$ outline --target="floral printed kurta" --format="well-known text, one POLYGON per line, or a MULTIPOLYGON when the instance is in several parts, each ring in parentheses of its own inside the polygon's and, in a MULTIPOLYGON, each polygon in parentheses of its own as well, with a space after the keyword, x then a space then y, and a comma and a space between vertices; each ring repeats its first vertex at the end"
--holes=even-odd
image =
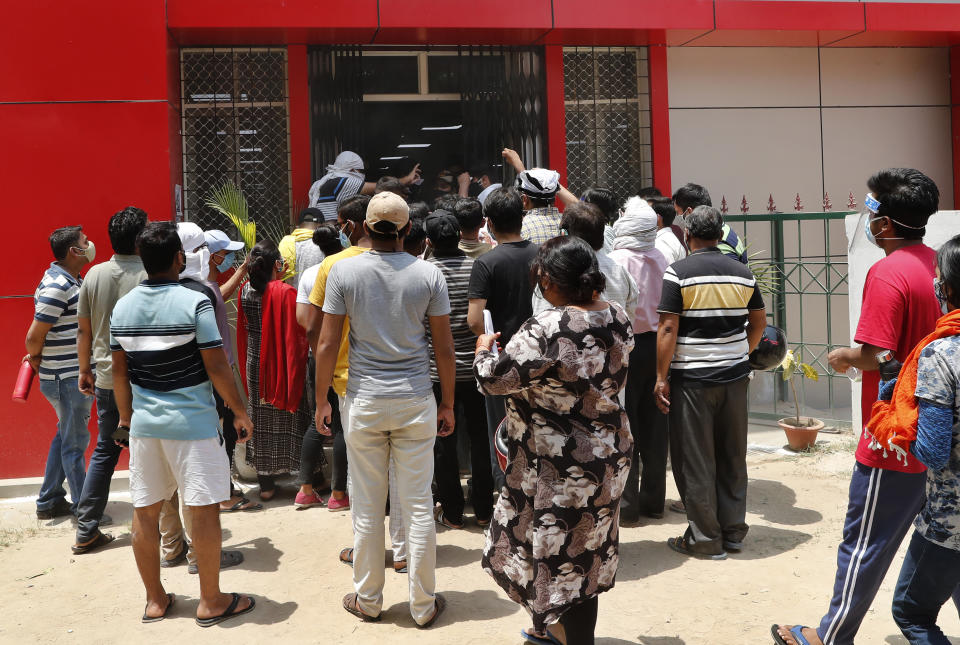
POLYGON ((481 565, 510 596, 532 613, 534 630, 542 632, 546 625, 556 622, 568 608, 613 587, 618 563, 618 528, 619 502, 630 466, 632 439, 626 415, 617 397, 625 382, 633 341, 631 325, 621 306, 613 304, 598 312, 569 307, 549 309, 528 320, 511 339, 498 359, 485 350, 477 353, 473 369, 485 394, 506 396, 509 460, 505 475, 506 482, 494 512, 481 565))

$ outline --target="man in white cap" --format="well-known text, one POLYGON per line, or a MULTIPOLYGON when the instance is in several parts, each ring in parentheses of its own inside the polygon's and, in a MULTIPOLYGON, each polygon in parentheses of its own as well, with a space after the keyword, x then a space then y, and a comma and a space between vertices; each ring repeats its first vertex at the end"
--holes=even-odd
POLYGON ((655 518, 662 517, 665 503, 668 438, 667 418, 657 407, 653 390, 656 378, 657 334, 659 319, 658 307, 661 296, 664 274, 670 262, 656 246, 658 215, 643 198, 634 196, 627 201, 622 215, 614 224, 614 250, 608 256, 628 271, 637 284, 639 295, 635 308, 628 312, 633 326, 635 345, 630 357, 625 406, 634 439, 633 459, 620 505, 620 523, 625 524, 635 523, 643 516, 655 518))
POLYGON ((446 606, 443 597, 435 592, 436 539, 431 488, 434 467, 433 452, 436 437, 450 435, 454 429, 455 356, 449 318, 450 308, 446 282, 439 268, 403 252, 403 241, 410 229, 409 210, 405 200, 390 191, 373 196, 366 210, 364 229, 371 238, 371 251, 340 261, 331 268, 325 287, 324 314, 316 355, 317 428, 329 435, 330 403, 324 403, 333 378, 345 317, 350 316, 349 370, 344 408, 346 420, 345 435, 352 482, 354 592, 343 597, 343 609, 365 621, 379 620, 382 606, 384 523, 389 464, 394 464, 399 495, 391 503, 401 506, 408 542, 410 612, 420 628, 432 625, 446 606), (430 376, 429 345, 423 320, 429 321, 441 391, 441 403, 435 401, 430 376))
MULTIPOLYGON (((518 173, 515 184, 522 197, 525 214, 521 232, 521 238, 539 245, 560 234, 560 213, 554 203, 561 189, 559 173, 553 170, 541 168, 526 169, 517 152, 506 147, 502 152, 505 161, 518 173)), ((579 201, 568 192, 564 192, 572 199, 563 201, 579 201)))
MULTIPOLYGON (((233 240, 221 230, 214 229, 203 232, 209 254, 209 274, 205 283, 211 289, 216 301, 214 306, 217 323, 223 342, 223 348, 231 369, 236 368, 233 331, 228 322, 225 301, 233 296, 246 276, 250 255, 244 261, 222 285, 218 283, 217 276, 234 268, 236 251, 244 248, 244 242, 233 240)), ((237 436, 233 426, 234 415, 215 391, 214 393, 219 417, 221 418, 226 452, 232 465, 237 441, 237 436)), ((251 501, 240 494, 231 481, 231 498, 221 503, 221 512, 253 511, 262 509, 262 505, 251 501)))

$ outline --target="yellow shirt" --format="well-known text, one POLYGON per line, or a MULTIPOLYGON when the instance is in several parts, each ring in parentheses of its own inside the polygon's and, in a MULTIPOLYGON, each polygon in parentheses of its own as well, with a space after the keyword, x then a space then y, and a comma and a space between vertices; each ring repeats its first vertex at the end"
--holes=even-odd
POLYGON ((287 264, 289 271, 296 271, 296 246, 297 242, 305 241, 312 238, 314 231, 311 229, 303 229, 297 228, 291 234, 284 236, 278 244, 278 249, 283 259, 287 264))
MULTIPOLYGON (((332 267, 336 262, 356 256, 370 249, 352 246, 339 253, 325 258, 319 267, 315 282, 309 297, 310 302, 316 306, 322 308, 324 302, 326 282, 332 267)), ((345 317, 341 340, 334 375, 332 388, 342 398, 346 393, 348 373, 349 340, 349 318, 345 317)))

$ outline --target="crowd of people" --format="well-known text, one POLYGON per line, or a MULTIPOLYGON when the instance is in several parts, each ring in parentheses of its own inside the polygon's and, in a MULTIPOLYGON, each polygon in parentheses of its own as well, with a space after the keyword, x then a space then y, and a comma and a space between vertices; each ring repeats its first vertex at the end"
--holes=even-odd
MULTIPOLYGON (((619 560, 619 528, 674 511, 687 515, 687 529, 664 546, 689 557, 720 561, 749 547, 746 517, 749 358, 767 327, 764 299, 747 259, 745 242, 726 224, 703 185, 685 184, 668 198, 652 187, 627 197, 597 186, 576 197, 552 169, 526 168, 516 151, 504 149, 503 158, 517 173, 513 187, 463 172, 431 204, 407 201, 420 171, 368 183, 360 156, 344 151, 312 187, 295 229, 280 241, 260 240, 237 262, 243 243, 192 223, 148 222, 146 212, 130 206, 111 216, 107 231, 114 255, 80 275, 97 253, 81 226, 60 227, 49 236, 54 259, 37 290, 25 357, 39 374, 41 391, 59 417, 36 507, 40 520, 71 514, 78 518, 74 554, 90 553, 111 542, 105 510, 112 476, 123 448, 129 449, 134 554, 147 595, 142 622, 162 621, 177 600, 161 583, 160 568, 186 564, 202 587, 196 622, 205 628, 255 609, 252 596, 220 591, 219 569, 243 562, 241 552, 221 550, 220 514, 259 511, 278 493, 278 477, 297 475, 296 508, 351 512, 355 541, 338 555, 353 571, 354 590, 342 598, 343 609, 363 621, 379 621, 383 604, 385 517, 388 513, 394 570, 409 576, 410 612, 419 628, 434 625, 447 605, 435 582, 437 527, 458 531, 471 521, 486 530, 481 566, 532 618, 521 637, 533 643, 593 644, 599 594, 614 587, 619 560), (238 443, 258 480, 259 501, 243 497, 230 474, 238 443), (93 399, 100 433, 88 467, 83 463, 93 399), (667 503, 668 460, 681 499, 667 503), (227 321, 230 302, 236 302, 236 332, 227 321)), ((918 170, 888 169, 869 179, 864 233, 887 254, 869 273, 855 347, 830 353, 835 371, 864 370, 864 419, 832 601, 818 628, 775 624, 770 634, 777 644, 851 643, 911 522, 917 525, 895 594, 894 617, 911 643, 947 643, 935 623, 940 607, 952 596, 960 606, 960 470, 958 345, 960 332, 960 235, 936 253, 922 243, 927 220, 938 208, 937 186, 918 170)))

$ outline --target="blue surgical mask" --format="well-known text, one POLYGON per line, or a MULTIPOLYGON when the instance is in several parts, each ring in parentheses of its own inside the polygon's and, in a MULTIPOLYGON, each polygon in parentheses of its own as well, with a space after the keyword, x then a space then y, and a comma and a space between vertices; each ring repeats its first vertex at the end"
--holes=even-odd
POLYGON ((934 292, 940 306, 942 314, 948 313, 948 304, 947 299, 943 285, 943 281, 941 279, 935 278, 933 282, 934 292))
POLYGON ((874 220, 869 217, 865 220, 865 225, 864 227, 866 239, 874 246, 878 246, 876 238, 871 229, 871 224, 874 220))
POLYGON ((351 243, 349 237, 341 230, 339 234, 339 237, 341 245, 344 249, 351 247, 351 243))
POLYGON ((227 271, 233 267, 235 259, 235 252, 231 251, 224 256, 222 262, 218 266, 218 271, 222 273, 227 271))

